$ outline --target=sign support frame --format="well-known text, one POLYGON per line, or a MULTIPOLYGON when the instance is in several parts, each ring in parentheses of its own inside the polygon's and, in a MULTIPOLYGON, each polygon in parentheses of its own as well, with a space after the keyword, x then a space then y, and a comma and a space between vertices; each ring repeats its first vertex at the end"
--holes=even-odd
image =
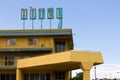
POLYGON ((25 30, 25 20, 23 20, 23 30, 25 30))

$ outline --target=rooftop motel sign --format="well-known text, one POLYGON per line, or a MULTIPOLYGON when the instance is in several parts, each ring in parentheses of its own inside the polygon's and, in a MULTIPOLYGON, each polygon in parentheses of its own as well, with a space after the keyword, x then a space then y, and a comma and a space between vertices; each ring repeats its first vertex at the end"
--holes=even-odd
POLYGON ((40 8, 38 14, 39 15, 39 19, 45 19, 45 9, 44 8, 40 8))
POLYGON ((48 19, 53 19, 54 17, 54 13, 53 8, 48 8, 48 19))
MULTIPOLYGON (((62 28, 62 24, 63 14, 63 9, 61 8, 56 8, 56 18, 59 19, 58 28, 62 28)), ((25 30, 25 20, 29 19, 28 18, 28 9, 21 9, 21 20, 23 20, 23 27, 25 30)), ((36 20, 37 18, 37 10, 34 8, 30 8, 30 20, 32 20, 32 30, 33 28, 33 20, 36 20)), ((39 8, 38 11, 38 19, 41 20, 41 30, 42 28, 42 20, 45 19, 45 8, 39 8)), ((48 8, 47 11, 47 17, 50 21, 50 29, 51 27, 51 19, 54 19, 54 9, 52 8, 48 8)))
POLYGON ((35 20, 36 18, 36 9, 30 9, 30 18, 31 20, 35 20))
POLYGON ((23 20, 27 20, 27 9, 21 9, 21 19, 23 20))

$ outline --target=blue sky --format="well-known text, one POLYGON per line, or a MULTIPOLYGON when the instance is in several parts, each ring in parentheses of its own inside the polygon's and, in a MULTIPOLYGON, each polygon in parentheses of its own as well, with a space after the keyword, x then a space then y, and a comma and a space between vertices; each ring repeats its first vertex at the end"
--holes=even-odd
MULTIPOLYGON (((21 8, 27 8, 29 11, 30 7, 30 6, 37 9, 41 8, 45 8, 47 13, 47 8, 52 7, 55 9, 59 7, 62 7, 63 9, 63 28, 71 28, 73 29, 74 39, 74 45, 75 49, 80 50, 100 51, 101 51, 105 62, 105 64, 120 64, 120 20, 120 0, 0 0, 0 28, 1 30, 6 29, 22 29, 23 21, 22 23, 21 16, 21 8)), ((36 19, 34 22, 34 28, 36 29, 40 29, 40 24, 41 26, 40 20, 36 19)), ((49 28, 49 20, 46 18, 47 19, 43 20, 43 28, 49 28)), ((52 28, 57 28, 58 21, 56 18, 52 20, 52 28)), ((28 17, 28 20, 26 20, 26 29, 31 29, 31 21, 28 17)), ((47 18, 47 14, 46 12, 46 16, 47 18)))

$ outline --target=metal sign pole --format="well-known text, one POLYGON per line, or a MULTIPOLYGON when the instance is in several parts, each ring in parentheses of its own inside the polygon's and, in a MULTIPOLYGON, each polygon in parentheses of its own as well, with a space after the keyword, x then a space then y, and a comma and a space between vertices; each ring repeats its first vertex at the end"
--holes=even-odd
POLYGON ((63 24, 62 23, 62 19, 59 19, 58 28, 59 29, 61 29, 63 24))
POLYGON ((50 30, 51 28, 51 18, 50 20, 50 30))
POLYGON ((23 20, 23 30, 25 30, 25 20, 23 20))
POLYGON ((34 20, 32 20, 32 29, 34 29, 34 20))
POLYGON ((41 30, 42 28, 42 18, 41 20, 41 30))
POLYGON ((95 80, 96 80, 96 66, 94 66, 94 70, 95 80))

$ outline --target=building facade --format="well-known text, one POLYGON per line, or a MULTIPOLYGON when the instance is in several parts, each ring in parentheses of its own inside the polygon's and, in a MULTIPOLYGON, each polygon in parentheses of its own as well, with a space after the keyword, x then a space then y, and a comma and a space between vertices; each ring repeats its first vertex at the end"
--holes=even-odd
POLYGON ((89 73, 90 75, 90 70, 93 65, 102 64, 103 62, 103 60, 100 52, 96 52, 80 51, 72 51, 73 49, 73 44, 72 29, 44 29, 40 30, 1 30, 0 33, 0 80, 70 80, 71 74, 71 70, 82 68, 84 72, 84 80, 89 80, 90 78, 89 73), (88 76, 86 79, 85 76, 88 76), (88 60, 88 56, 90 57, 88 60))

